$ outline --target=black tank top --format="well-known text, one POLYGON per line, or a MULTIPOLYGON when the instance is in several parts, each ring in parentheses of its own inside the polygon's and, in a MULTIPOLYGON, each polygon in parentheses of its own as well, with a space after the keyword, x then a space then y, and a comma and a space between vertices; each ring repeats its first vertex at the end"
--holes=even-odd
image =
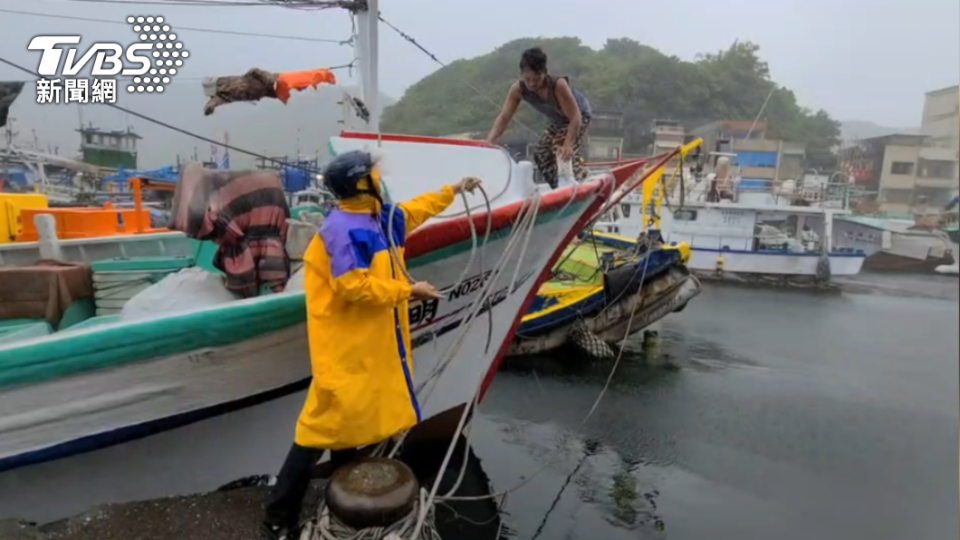
MULTIPOLYGON (((558 80, 563 79, 569 83, 569 77, 552 77, 548 75, 547 85, 550 90, 546 99, 542 99, 537 93, 531 90, 520 80, 519 85, 522 99, 554 122, 565 122, 570 121, 562 109, 557 98, 555 88, 558 80)), ((586 118, 590 118, 591 112, 590 104, 585 96, 571 85, 570 85, 572 93, 582 116, 586 118)))

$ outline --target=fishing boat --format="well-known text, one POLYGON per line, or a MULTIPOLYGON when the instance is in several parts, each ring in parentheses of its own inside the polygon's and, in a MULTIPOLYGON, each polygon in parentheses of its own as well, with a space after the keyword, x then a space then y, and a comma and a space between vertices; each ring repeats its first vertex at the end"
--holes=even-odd
MULTIPOLYGON (((201 421, 302 390, 310 382, 304 293, 295 286, 192 311, 156 314, 150 319, 125 320, 122 314, 99 315, 81 310, 77 320, 64 320, 71 298, 89 297, 92 286, 83 272, 122 274, 177 274, 199 263, 192 239, 178 232, 60 241, 51 240, 0 247, 0 261, 24 266, 4 267, 2 281, 44 273, 48 283, 82 283, 76 287, 56 288, 53 316, 11 321, 0 345, 0 467, 1 512, 30 516, 30 501, 58 492, 58 480, 44 465, 201 421), (32 267, 52 249, 65 264, 32 267)), ((633 163, 553 191, 535 183, 530 162, 516 162, 505 150, 481 142, 379 133, 375 77, 364 89, 370 113, 368 131, 345 132, 329 141, 332 152, 376 148, 381 155, 388 201, 400 201, 469 175, 482 177, 490 200, 471 194, 406 238, 407 263, 413 276, 449 292, 442 298, 409 305, 416 364, 414 378, 423 420, 409 437, 450 437, 466 404, 488 388, 524 312, 570 241, 600 209, 606 197, 641 166, 633 163)), ((129 482, 137 457, 130 455, 126 464, 77 472, 74 482, 129 482)), ((377 12, 359 11, 364 43, 375 42, 377 12)), ((218 464, 223 477, 206 479, 219 484, 248 473, 218 464)), ((205 471, 205 458, 184 454, 181 467, 205 471)), ((376 48, 362 53, 365 75, 376 71, 376 48)), ((281 453, 290 440, 267 441, 281 453)), ((184 167, 178 186, 185 186, 190 168, 184 167)), ((142 496, 156 495, 144 484, 142 496)))
POLYGON ((956 197, 941 210, 930 207, 922 196, 912 212, 907 214, 862 214, 845 216, 837 221, 836 228, 841 235, 839 241, 842 245, 865 251, 868 256, 863 267, 868 270, 888 272, 913 272, 928 273, 940 267, 949 267, 956 263, 956 197), (949 235, 952 226, 954 237, 949 235))
MULTIPOLYGON (((687 242, 665 245, 658 231, 652 230, 633 238, 592 230, 583 233, 567 247, 561 260, 553 269, 551 278, 542 286, 520 325, 508 351, 509 357, 539 354, 570 346, 594 358, 612 358, 616 355, 609 344, 616 343, 646 328, 670 314, 682 310, 701 290, 700 281, 685 268, 691 256, 687 242)), ((663 174, 669 156, 658 160, 642 160, 647 167, 634 184, 641 186, 655 184, 663 174)), ((681 159, 699 144, 695 142, 676 151, 681 159)), ((623 197, 631 188, 624 184, 619 191, 623 197)), ((617 202, 610 202, 604 209, 617 208, 617 202)))
POLYGON ((934 271, 937 267, 952 265, 955 261, 955 253, 950 239, 947 233, 936 228, 919 226, 915 220, 861 215, 847 215, 835 223, 839 245, 863 251, 867 255, 863 269, 880 272, 907 272, 928 273, 934 271))
MULTIPOLYGON (((100 315, 82 307, 90 298, 78 298, 55 320, 6 320, 0 342, 0 435, 0 508, 30 512, 12 499, 27 501, 50 491, 58 480, 42 473, 44 462, 63 459, 193 423, 305 389, 309 380, 304 293, 294 290, 244 299, 203 309, 128 322, 114 314, 100 315)), ((501 149, 447 144, 441 141, 385 135, 385 145, 401 156, 406 149, 437 158, 431 170, 444 179, 466 175, 465 162, 481 169, 489 190, 500 195, 489 215, 478 204, 471 219, 478 236, 489 236, 488 243, 475 246, 467 216, 441 216, 410 237, 407 243, 408 265, 413 275, 451 291, 443 299, 413 304, 409 307, 416 362, 415 378, 424 421, 416 431, 426 438, 450 433, 450 422, 478 388, 487 388, 525 309, 565 247, 613 187, 614 177, 605 175, 575 186, 544 193, 501 149), (537 193, 539 209, 534 215, 526 197, 537 193), (475 361, 450 362, 451 350, 475 361), (475 324, 483 325, 483 331, 467 332, 475 324), (518 218, 528 225, 517 228, 518 218)), ((106 275, 168 273, 197 264, 196 247, 183 233, 158 233, 60 242, 61 260, 86 263, 106 275)), ((36 279, 38 272, 59 274, 46 282, 70 282, 85 272, 80 264, 51 267, 3 267, 1 282, 36 279)), ((420 167, 404 169, 398 159, 388 180, 392 193, 404 196, 431 188, 420 167)), ((0 246, 3 263, 41 259, 41 242, 0 246)), ((345 133, 336 144, 358 147, 365 138, 345 133)), ((4 289, 4 303, 18 300, 9 289, 4 289)), ((56 298, 59 303, 74 294, 70 289, 56 298)), ((89 474, 102 479, 111 472, 98 470, 89 474)))
POLYGON ((672 313, 682 311, 701 291, 700 281, 690 274, 685 265, 690 255, 689 247, 685 242, 675 246, 665 245, 653 238, 646 243, 622 236, 591 231, 567 247, 559 264, 554 267, 553 276, 541 288, 519 327, 508 351, 509 357, 545 353, 570 345, 592 358, 613 359, 616 354, 609 344, 616 343, 648 327, 672 313))
POLYGON ((850 276, 860 272, 866 255, 863 251, 838 244, 838 235, 834 229, 836 219, 850 211, 828 205, 795 205, 792 197, 775 197, 770 194, 750 192, 740 193, 736 174, 728 168, 730 155, 710 154, 717 159, 717 170, 704 176, 700 156, 690 155, 695 163, 687 163, 668 177, 662 174, 657 181, 645 184, 647 192, 634 192, 627 195, 620 206, 612 209, 605 220, 596 226, 600 231, 636 238, 654 222, 667 244, 688 242, 691 253, 687 268, 700 278, 780 285, 817 286, 827 284, 833 276, 850 276))

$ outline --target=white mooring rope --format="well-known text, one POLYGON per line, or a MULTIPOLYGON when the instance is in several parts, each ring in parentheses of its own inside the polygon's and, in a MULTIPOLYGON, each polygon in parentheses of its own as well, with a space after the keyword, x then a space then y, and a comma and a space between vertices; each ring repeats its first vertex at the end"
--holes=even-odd
POLYGON ((373 527, 361 529, 355 529, 339 520, 322 501, 318 513, 318 520, 309 522, 301 533, 301 540, 443 540, 436 528, 434 516, 435 508, 431 504, 428 508, 426 504, 427 492, 422 488, 413 508, 404 518, 386 527, 373 527), (427 523, 416 536, 410 536, 424 507, 426 507, 428 516, 427 523))
MULTIPOLYGON (((453 486, 445 495, 438 495, 441 480, 449 466, 458 438, 462 433, 467 439, 466 449, 470 446, 470 429, 465 422, 478 405, 483 377, 477 383, 472 400, 465 407, 436 479, 430 491, 422 489, 414 508, 408 515, 389 527, 355 530, 336 519, 325 504, 321 503, 316 519, 306 524, 300 540, 442 540, 435 524, 435 503, 446 501, 474 501, 499 499, 501 508, 507 496, 526 485, 553 463, 552 458, 533 474, 511 488, 494 494, 472 497, 454 497, 466 473, 466 459, 453 486)), ((436 387, 437 383, 463 346, 468 333, 486 303, 490 298, 501 275, 512 255, 519 248, 519 254, 510 284, 511 289, 515 285, 539 211, 541 195, 537 189, 524 201, 500 259, 493 267, 477 298, 467 306, 469 314, 461 326, 459 335, 448 347, 427 379, 417 389, 418 398, 422 395, 424 403, 436 387)), ((620 364, 634 316, 631 314, 626 333, 620 344, 619 351, 603 388, 579 426, 581 428, 590 420, 605 395, 620 364)), ((488 222, 483 244, 478 246, 478 236, 468 207, 466 212, 471 225, 472 248, 468 263, 461 276, 461 280, 467 275, 478 251, 485 247, 490 233, 490 212, 489 199, 484 195, 487 200, 488 222)), ((395 457, 408 432, 404 432, 398 436, 389 457, 395 457)), ((387 444, 381 443, 374 454, 381 455, 387 444)), ((391 245, 391 255, 397 255, 396 246, 391 245)), ((388 230, 388 241, 392 243, 392 230, 388 230)), ((644 264, 641 282, 645 279, 646 268, 644 264)), ((388 218, 388 229, 392 226, 392 219, 388 218)), ((574 186, 571 202, 578 188, 574 186)))

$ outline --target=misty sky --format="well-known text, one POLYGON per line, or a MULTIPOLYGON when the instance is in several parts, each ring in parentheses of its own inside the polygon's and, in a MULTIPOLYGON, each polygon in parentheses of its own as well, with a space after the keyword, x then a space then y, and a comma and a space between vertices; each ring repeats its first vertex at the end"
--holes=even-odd
MULTIPOLYGON (((526 36, 578 36, 589 46, 600 47, 608 37, 629 37, 685 59, 724 48, 737 39, 760 43, 762 56, 770 63, 774 80, 794 90, 804 106, 826 109, 839 120, 870 120, 886 126, 918 126, 924 92, 956 84, 960 78, 960 3, 956 0, 765 0, 674 0, 659 2, 628 0, 555 1, 548 0, 380 0, 384 16, 447 62, 486 53, 508 40, 526 36)), ((348 37, 351 29, 345 11, 307 11, 268 6, 211 7, 172 5, 124 5, 74 2, 67 0, 0 0, 0 8, 122 21, 127 15, 163 15, 176 31, 178 25, 339 39, 348 37)), ((238 74, 254 66, 279 71, 346 63, 352 54, 349 48, 330 44, 212 34, 181 30, 180 37, 192 56, 172 84, 200 86, 195 78, 217 74, 238 74)), ((35 70, 40 55, 25 48, 35 34, 80 33, 86 42, 116 40, 127 44, 134 36, 127 26, 0 13, 0 55, 35 70)), ((386 27, 381 26, 381 88, 386 93, 399 98, 406 87, 440 67, 386 27)), ((0 64, 0 80, 27 78, 0 64)))

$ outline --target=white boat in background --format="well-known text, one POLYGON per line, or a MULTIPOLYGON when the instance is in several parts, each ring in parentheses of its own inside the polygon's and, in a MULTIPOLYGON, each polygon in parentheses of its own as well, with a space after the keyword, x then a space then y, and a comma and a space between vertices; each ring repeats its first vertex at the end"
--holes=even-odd
POLYGON ((838 245, 835 221, 850 212, 830 205, 790 206, 790 198, 755 192, 737 193, 737 178, 718 182, 713 177, 698 178, 688 172, 681 201, 678 177, 672 182, 664 179, 654 191, 648 191, 646 201, 640 192, 631 193, 596 226, 597 230, 636 238, 656 223, 666 243, 687 242, 692 250, 688 268, 700 277, 771 281, 799 284, 825 284, 834 276, 850 276, 860 273, 866 254, 861 250, 838 245), (717 195, 726 192, 733 200, 717 195))
POLYGON ((942 266, 948 267, 956 263, 956 251, 947 233, 934 228, 917 228, 916 221, 853 215, 847 215, 835 224, 839 245, 863 251, 868 255, 864 268, 872 271, 929 273, 942 266))
POLYGON ((950 232, 956 234, 955 200, 942 209, 930 208, 925 201, 920 201, 914 208, 912 213, 900 216, 858 215, 848 216, 839 221, 836 226, 841 235, 840 241, 844 246, 864 250, 868 256, 864 267, 869 270, 891 272, 913 272, 928 273, 942 267, 948 268, 956 264, 958 253, 955 241, 950 232))
MULTIPOLYGON (((185 312, 158 314, 153 318, 134 320, 115 315, 97 316, 87 310, 68 323, 62 320, 5 321, 7 329, 0 336, 0 517, 52 519, 34 514, 40 503, 65 492, 61 476, 50 474, 48 465, 110 451, 109 447, 201 421, 215 422, 214 417, 305 389, 310 377, 303 293, 292 279, 287 290, 185 312)), ((505 150, 475 141, 379 134, 376 79, 364 87, 371 113, 368 132, 348 132, 330 140, 333 153, 377 147, 384 166, 383 180, 391 201, 401 201, 469 175, 482 177, 492 212, 479 194, 467 196, 472 218, 465 214, 462 200, 412 234, 406 241, 407 264, 414 277, 451 291, 445 298, 409 305, 415 362, 414 380, 424 419, 410 437, 451 437, 465 405, 488 388, 524 312, 568 243, 599 210, 608 194, 639 167, 631 164, 552 191, 534 182, 532 163, 516 163, 505 150)), ((63 260, 90 264, 113 258, 109 279, 121 279, 124 272, 141 280, 200 263, 192 241, 177 232, 162 236, 144 235, 0 247, 1 261, 32 263, 52 250, 63 260)), ((138 485, 123 498, 147 498, 171 494, 156 491, 151 463, 137 463, 137 455, 124 455, 123 463, 99 468, 77 467, 70 476, 72 483, 138 485)), ((231 467, 229 454, 197 456, 184 451, 179 466, 187 470, 218 471, 190 489, 211 489, 252 472, 239 463, 231 467)), ((377 2, 372 0, 357 15, 361 44, 376 44, 377 2)), ((265 441, 252 429, 248 437, 266 453, 281 455, 290 438, 265 441)), ((376 47, 361 52, 362 74, 376 73, 376 47)), ((64 509, 78 510, 112 500, 62 500, 64 509)), ((150 282, 127 283, 118 310, 150 282)), ((0 303, 23 299, 0 297, 0 303)))

